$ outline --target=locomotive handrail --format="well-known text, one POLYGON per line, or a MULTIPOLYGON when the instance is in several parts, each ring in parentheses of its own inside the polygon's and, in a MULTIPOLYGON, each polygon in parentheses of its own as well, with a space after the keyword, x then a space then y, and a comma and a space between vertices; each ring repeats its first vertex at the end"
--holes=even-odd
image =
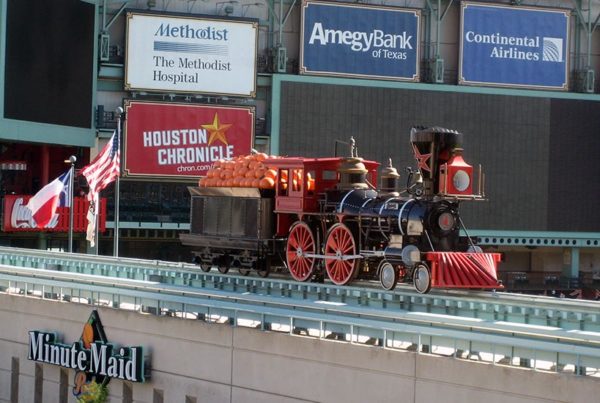
POLYGON ((172 312, 184 318, 189 313, 225 316, 235 325, 240 325, 240 320, 259 320, 262 328, 269 329, 273 323, 289 324, 291 333, 298 322, 302 328, 308 322, 321 331, 320 337, 325 337, 322 329, 336 329, 342 332, 349 331, 351 340, 360 334, 380 334, 384 342, 383 346, 393 347, 394 343, 402 338, 412 340, 417 337, 420 351, 423 344, 431 346, 454 347, 454 355, 459 350, 455 347, 463 342, 478 344, 478 353, 503 354, 520 349, 519 357, 536 360, 555 358, 555 366, 566 365, 600 368, 600 333, 572 331, 552 327, 494 322, 473 318, 463 318, 419 312, 396 312, 392 315, 385 310, 328 303, 324 301, 307 301, 298 306, 282 298, 270 296, 244 295, 217 290, 200 290, 140 280, 105 278, 77 273, 64 273, 47 270, 0 265, 0 284, 7 284, 4 292, 11 294, 16 292, 47 299, 79 301, 89 299, 92 305, 110 305, 121 310, 129 298, 134 298, 133 309, 156 308, 155 313, 160 315, 172 312), (483 346, 491 350, 482 350, 483 346))

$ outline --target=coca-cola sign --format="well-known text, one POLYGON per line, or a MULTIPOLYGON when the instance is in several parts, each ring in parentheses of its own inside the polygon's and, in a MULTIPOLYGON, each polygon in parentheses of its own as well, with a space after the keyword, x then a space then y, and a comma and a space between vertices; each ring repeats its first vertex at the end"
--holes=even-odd
MULTIPOLYGON (((14 202, 10 216, 10 226, 15 229, 31 229, 36 228, 36 224, 32 217, 32 213, 30 209, 26 207, 23 197, 18 197, 14 202)), ((49 223, 47 224, 46 229, 54 229, 58 223, 59 214, 57 212, 53 217, 49 223)))
MULTIPOLYGON (((56 213, 49 223, 46 228, 37 228, 31 212, 26 206, 32 195, 8 195, 4 197, 3 204, 2 231, 6 232, 29 231, 41 231, 64 232, 68 231, 69 227, 69 208, 65 207, 59 207, 56 213)), ((86 198, 78 197, 74 199, 73 205, 74 211, 73 230, 77 232, 85 232, 87 227, 87 222, 86 215, 89 205, 86 198)), ((101 198, 100 221, 99 231, 104 231, 106 220, 106 200, 101 198)))

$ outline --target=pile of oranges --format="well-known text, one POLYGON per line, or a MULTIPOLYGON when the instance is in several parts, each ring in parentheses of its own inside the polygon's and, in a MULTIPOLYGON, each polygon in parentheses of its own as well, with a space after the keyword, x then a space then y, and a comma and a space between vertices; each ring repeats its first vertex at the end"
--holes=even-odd
POLYGON ((251 187, 265 189, 273 189, 277 178, 277 171, 266 166, 263 162, 268 158, 278 158, 262 153, 257 153, 245 156, 239 156, 230 160, 220 160, 215 162, 212 169, 208 170, 206 176, 200 179, 198 183, 199 187, 251 187))

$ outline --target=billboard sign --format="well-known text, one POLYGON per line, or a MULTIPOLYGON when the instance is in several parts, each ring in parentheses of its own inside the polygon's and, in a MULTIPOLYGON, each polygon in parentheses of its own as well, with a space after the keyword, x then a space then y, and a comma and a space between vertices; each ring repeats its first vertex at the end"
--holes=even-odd
MULTIPOLYGON (((69 232, 69 207, 58 207, 54 216, 45 228, 38 228, 32 216, 32 212, 26 206, 29 200, 34 195, 5 195, 3 198, 3 217, 1 229, 5 232, 69 232)), ((89 209, 89 203, 85 197, 73 197, 73 231, 78 232, 85 232, 87 229, 88 221, 86 217, 89 209)), ((106 223, 106 198, 101 198, 100 206, 99 225, 99 232, 105 231, 106 223)))
POLYGON ((124 136, 124 176, 143 178, 157 178, 196 179, 204 175, 216 161, 250 153, 254 136, 255 110, 251 107, 166 103, 130 100, 125 103, 126 114, 124 136))
POLYGON ((459 74, 459 84, 534 88, 539 89, 568 90, 569 26, 570 11, 566 10, 496 5, 463 2, 461 6, 461 44, 459 74))
POLYGON ((127 18, 126 59, 125 66, 125 90, 212 94, 254 97, 256 92, 256 66, 258 31, 258 22, 249 20, 228 20, 187 16, 162 15, 128 11, 127 18))
POLYGON ((108 341, 97 310, 93 310, 91 314, 83 326, 83 330, 80 339, 69 344, 61 342, 56 332, 34 330, 28 332, 28 359, 35 362, 54 365, 75 371, 73 393, 78 402, 104 402, 109 393, 108 388, 109 381, 113 378, 126 381, 144 383, 150 376, 150 357, 145 355, 145 349, 140 346, 123 346, 119 347, 108 341))
POLYGON ((308 74, 334 75, 394 80, 419 81, 419 48, 420 10, 336 3, 305 1, 302 7, 302 29, 301 36, 300 73, 308 74))

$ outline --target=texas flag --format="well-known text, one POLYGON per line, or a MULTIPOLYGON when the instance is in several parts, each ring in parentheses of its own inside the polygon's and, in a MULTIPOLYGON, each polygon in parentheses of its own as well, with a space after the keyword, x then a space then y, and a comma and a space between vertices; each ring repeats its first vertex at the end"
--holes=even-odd
POLYGON ((50 223, 56 212, 57 207, 71 207, 71 192, 69 188, 70 182, 71 170, 69 170, 45 186, 36 194, 30 199, 26 207, 32 212, 32 216, 37 224, 37 228, 44 228, 50 223))

